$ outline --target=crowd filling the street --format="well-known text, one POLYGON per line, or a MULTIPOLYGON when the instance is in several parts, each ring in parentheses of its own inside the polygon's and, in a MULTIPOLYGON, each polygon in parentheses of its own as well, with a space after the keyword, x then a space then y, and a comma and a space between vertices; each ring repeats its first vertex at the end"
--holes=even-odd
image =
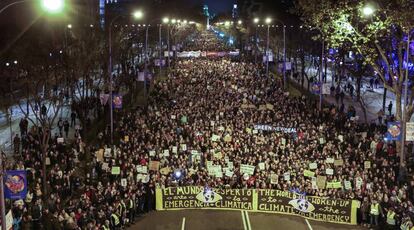
MULTIPOLYGON (((155 210, 157 188, 192 186, 208 187, 213 189, 274 189, 330 199, 359 200, 357 219, 359 225, 382 229, 412 229, 414 217, 414 182, 413 169, 406 164, 399 164, 396 142, 384 140, 386 128, 383 124, 365 124, 357 121, 353 107, 345 108, 341 105, 324 104, 322 109, 318 110, 318 101, 308 95, 293 95, 284 89, 282 77, 266 77, 264 66, 241 58, 235 60, 229 57, 176 58, 165 78, 155 78, 146 104, 133 109, 117 111, 114 121, 115 145, 111 147, 108 129, 99 133, 93 144, 85 143, 83 131, 76 123, 76 113, 71 114, 71 120, 58 121, 59 133, 46 133, 51 136, 47 153, 47 181, 42 180, 42 150, 38 139, 48 131, 22 122, 21 131, 21 150, 15 153, 16 160, 5 164, 6 169, 26 170, 29 190, 25 200, 8 201, 7 208, 12 210, 15 229, 121 229, 132 225, 138 217, 155 210), (62 137, 67 137, 69 127, 76 127, 76 137, 73 144, 57 141, 62 137), (241 165, 255 166, 252 175, 241 172, 241 165), (212 166, 220 166, 221 173, 211 174, 208 169, 212 166), (325 185, 333 182, 341 184, 336 189, 325 185), (47 185, 48 194, 42 194, 43 182, 47 185), (315 179, 323 178, 325 182, 322 187, 315 179)), ((217 51, 230 50, 209 32, 202 32, 183 49, 217 51)))

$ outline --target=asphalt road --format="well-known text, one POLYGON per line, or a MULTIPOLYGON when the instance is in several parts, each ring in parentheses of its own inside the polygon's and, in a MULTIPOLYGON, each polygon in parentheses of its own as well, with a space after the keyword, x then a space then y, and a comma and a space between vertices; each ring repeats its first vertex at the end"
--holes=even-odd
POLYGON ((162 211, 152 212, 142 217, 131 227, 128 229, 135 230, 278 230, 328 230, 333 229, 337 230, 364 229, 358 226, 353 226, 338 224, 332 224, 309 220, 300 217, 276 214, 258 213, 249 212, 247 215, 240 211, 201 210, 183 210, 179 211, 162 211))

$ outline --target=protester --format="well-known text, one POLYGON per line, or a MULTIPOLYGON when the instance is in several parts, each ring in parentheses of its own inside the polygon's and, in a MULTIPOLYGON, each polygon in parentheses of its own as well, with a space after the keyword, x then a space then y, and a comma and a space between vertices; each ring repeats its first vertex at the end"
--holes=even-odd
MULTIPOLYGON (((27 135, 28 142, 22 146, 23 160, 16 163, 17 168, 27 169, 31 200, 23 201, 21 228, 45 226, 59 226, 63 229, 91 228, 106 229, 119 229, 134 222, 136 217, 155 208, 155 189, 178 186, 208 186, 214 188, 248 188, 290 190, 298 191, 307 195, 339 199, 354 199, 360 201, 359 224, 376 226, 385 223, 412 227, 414 193, 413 188, 412 167, 399 166, 395 143, 383 141, 384 127, 380 125, 357 124, 355 108, 350 105, 345 113, 344 103, 341 108, 326 104, 322 111, 318 110, 317 101, 305 96, 294 97, 283 91, 283 84, 280 79, 266 78, 263 70, 259 66, 249 62, 233 62, 226 58, 200 58, 176 61, 166 80, 155 80, 147 106, 130 111, 115 111, 116 117, 114 126, 118 144, 111 148, 109 144, 109 132, 103 131, 98 134, 96 147, 82 142, 81 126, 75 125, 77 138, 73 150, 57 143, 56 138, 51 138, 48 158, 48 185, 51 191, 46 200, 40 189, 42 178, 42 155, 38 139, 45 130, 30 130, 27 135), (317 166, 312 169, 316 177, 323 176, 327 182, 340 182, 340 188, 321 187, 314 184, 311 178, 304 175, 304 170, 310 169, 310 163, 317 166), (253 175, 241 173, 241 163, 255 166, 253 175), (222 176, 212 175, 208 169, 209 165, 221 166, 222 176), (81 163, 88 165, 85 177, 81 177, 77 169, 81 163), (290 176, 288 181, 284 176, 287 172, 290 176), (270 178, 276 174, 276 183, 270 178), (153 162, 160 164, 154 168, 153 162), (42 204, 41 198, 48 202, 42 204)), ((201 33, 188 46, 188 50, 221 50, 224 46, 210 33, 201 33)), ((343 91, 336 93, 338 98, 343 102, 343 91)), ((77 117, 84 117, 84 113, 77 112, 77 117)))

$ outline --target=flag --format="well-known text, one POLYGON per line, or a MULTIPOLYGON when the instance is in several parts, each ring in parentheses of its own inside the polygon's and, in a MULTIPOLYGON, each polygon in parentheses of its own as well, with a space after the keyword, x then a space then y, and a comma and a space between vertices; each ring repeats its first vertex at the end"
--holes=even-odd
POLYGON ((387 131, 385 136, 388 141, 394 140, 396 141, 400 141, 401 139, 401 126, 400 122, 388 122, 387 125, 387 131))
POLYGON ((118 109, 122 109, 122 102, 123 104, 122 100, 122 98, 123 100, 122 95, 114 95, 113 98, 113 108, 118 109))
POLYGON ((102 105, 106 105, 107 102, 109 98, 109 94, 105 94, 101 93, 100 96, 100 101, 102 105))
POLYGON ((10 170, 5 172, 4 179, 4 187, 5 197, 8 199, 14 200, 25 199, 27 194, 27 182, 26 171, 22 170, 10 170))

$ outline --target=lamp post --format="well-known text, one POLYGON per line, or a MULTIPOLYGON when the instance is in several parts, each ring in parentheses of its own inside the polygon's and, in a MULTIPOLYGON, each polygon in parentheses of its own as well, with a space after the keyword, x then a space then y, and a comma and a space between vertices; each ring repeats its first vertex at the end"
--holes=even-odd
MULTIPOLYGON (((108 30, 108 37, 109 57, 108 70, 109 78, 110 98, 110 102, 108 103, 110 108, 110 134, 111 146, 113 143, 113 104, 112 106, 113 100, 113 76, 112 71, 113 73, 112 66, 112 26, 115 21, 121 17, 126 15, 118 15, 110 22, 108 30)), ((136 19, 140 19, 143 15, 143 13, 139 11, 137 11, 133 13, 133 15, 136 19)))
MULTIPOLYGON (((254 20, 255 28, 256 28, 255 35, 255 39, 256 51, 258 51, 258 47, 259 49, 258 44, 258 25, 257 25, 259 22, 259 18, 255 18, 254 20)), ((255 53, 255 64, 257 64, 257 53, 255 53)))
POLYGON ((267 36, 266 53, 266 76, 268 79, 269 75, 269 38, 270 24, 272 20, 270 19, 272 18, 266 18, 265 23, 266 21, 267 27, 267 36))
MULTIPOLYGON (((144 73, 144 97, 147 97, 147 87, 146 83, 148 71, 148 60, 149 62, 148 53, 148 31, 151 24, 146 24, 145 42, 145 56, 144 73)), ((160 53, 159 51, 160 57, 160 63, 161 61, 161 24, 159 24, 159 33, 160 49, 160 53)), ((160 64, 160 73, 161 71, 161 62, 160 64)))
POLYGON ((400 164, 400 168, 404 162, 405 155, 404 153, 405 149, 406 129, 406 111, 408 95, 408 86, 409 82, 408 78, 409 70, 408 63, 409 65, 410 45, 410 34, 411 32, 409 27, 407 30, 407 38, 406 57, 406 66, 405 79, 404 98, 404 104, 402 114, 402 134, 401 145, 400 164))

